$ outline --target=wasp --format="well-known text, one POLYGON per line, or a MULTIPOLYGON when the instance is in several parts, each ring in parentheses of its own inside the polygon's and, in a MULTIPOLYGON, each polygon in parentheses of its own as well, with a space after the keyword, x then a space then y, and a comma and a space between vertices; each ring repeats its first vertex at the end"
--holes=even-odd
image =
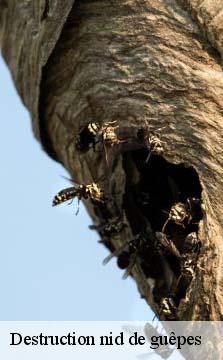
POLYGON ((127 224, 123 222, 120 218, 117 218, 111 222, 106 224, 92 225, 89 226, 89 229, 99 231, 102 235, 103 236, 108 237, 112 237, 110 236, 120 233, 126 226, 127 228, 127 224))
MULTIPOLYGON (((148 149, 149 152, 145 162, 148 163, 152 154, 155 153, 160 156, 163 152, 164 151, 163 146, 163 142, 158 134, 154 132, 152 132, 145 128, 141 128, 138 132, 137 137, 141 144, 148 149)), ((167 126, 165 126, 156 130, 159 131, 164 128, 167 126)))
POLYGON ((131 271, 135 264, 138 257, 141 259, 147 251, 152 249, 152 243, 156 237, 150 238, 152 235, 150 229, 147 229, 138 234, 131 240, 127 242, 122 246, 112 253, 105 258, 103 262, 104 265, 108 263, 114 256, 117 256, 117 265, 122 269, 126 269, 126 270, 123 276, 123 279, 127 278, 130 275, 131 271))
POLYGON ((123 279, 126 279, 129 275, 132 269, 135 264, 138 253, 141 248, 141 242, 143 241, 143 237, 139 234, 133 239, 126 243, 118 249, 106 257, 103 262, 103 265, 107 264, 114 256, 117 256, 117 262, 118 266, 122 269, 126 269, 126 270, 123 276, 123 279))
POLYGON ((160 311, 161 315, 163 315, 169 320, 176 320, 177 318, 177 308, 174 300, 173 297, 164 297, 161 299, 160 306, 160 311))
POLYGON ((75 146, 78 151, 87 151, 91 146, 95 151, 95 145, 97 144, 98 140, 96 137, 98 134, 100 127, 100 126, 98 123, 94 122, 89 122, 79 133, 76 139, 75 146))
POLYGON ((128 139, 126 138, 120 138, 117 133, 117 129, 120 127, 117 125, 115 127, 115 124, 117 124, 117 121, 107 122, 100 130, 100 133, 105 144, 108 145, 112 146, 124 143, 128 141, 128 139))
POLYGON ((147 340, 150 345, 150 349, 152 349, 152 352, 144 353, 137 356, 137 358, 146 359, 147 359, 151 357, 152 359, 155 354, 154 358, 157 359, 163 358, 164 359, 168 359, 171 355, 176 349, 172 347, 171 349, 168 345, 161 344, 163 345, 158 347, 157 348, 153 346, 154 338, 158 339, 163 335, 162 331, 163 333, 164 328, 162 328, 160 323, 156 324, 153 324, 153 320, 152 323, 146 323, 144 327, 135 325, 123 325, 122 328, 125 332, 131 335, 136 332, 139 334, 144 334, 145 340, 147 340))
POLYGON ((147 228, 147 229, 143 231, 137 235, 131 240, 105 258, 103 262, 104 265, 108 263, 114 256, 117 256, 117 265, 122 269, 127 269, 123 276, 124 279, 130 274, 131 270, 135 264, 137 257, 139 256, 141 260, 144 259, 145 254, 149 251, 150 253, 153 252, 155 256, 163 257, 174 256, 177 260, 180 258, 180 254, 178 250, 172 241, 168 239, 166 235, 160 232, 156 232, 155 235, 152 233, 151 229, 147 228))
POLYGON ((201 241, 199 240, 196 232, 192 232, 187 235, 185 239, 182 251, 181 262, 181 276, 179 277, 177 287, 178 285, 178 291, 185 293, 187 288, 192 280, 194 276, 194 273, 199 254, 200 254, 201 245, 201 241))
POLYGON ((158 135, 154 134, 149 134, 149 135, 145 137, 145 142, 149 150, 149 153, 145 161, 147 164, 152 154, 153 153, 157 153, 155 154, 159 155, 163 153, 163 140, 162 142, 158 135))
POLYGON ((112 147, 115 145, 119 145, 127 142, 129 140, 125 138, 119 138, 118 133, 117 135, 117 130, 119 127, 116 121, 112 121, 112 122, 105 123, 105 125, 101 128, 98 130, 99 142, 101 142, 103 145, 106 163, 109 164, 108 157, 107 147, 112 147))
POLYGON ((90 199, 97 202, 104 202, 104 193, 97 183, 93 183, 86 185, 75 185, 71 187, 66 188, 57 193, 53 199, 52 206, 56 206, 60 204, 69 200, 73 200, 76 196, 78 200, 78 206, 76 214, 77 215, 79 211, 79 204, 81 199, 90 199))
POLYGON ((166 221, 163 226, 162 231, 164 233, 166 227, 169 222, 171 221, 178 225, 185 227, 185 225, 187 225, 193 221, 191 220, 199 220, 202 216, 200 212, 200 200, 196 198, 187 198, 186 203, 179 202, 173 205, 169 211, 169 215, 166 221))
POLYGON ((171 221, 177 224, 177 225, 181 225, 184 226, 184 222, 188 217, 188 210, 186 204, 179 202, 172 206, 169 212, 169 215, 166 221, 163 226, 162 231, 164 233, 166 227, 169 222, 171 221))
POLYGON ((194 255, 199 254, 201 246, 201 242, 198 238, 198 236, 196 232, 191 232, 186 236, 183 247, 183 253, 189 253, 192 255, 194 255))
MULTIPOLYGON (((146 323, 144 327, 144 332, 149 343, 151 343, 152 336, 154 336, 154 334, 157 338, 161 336, 162 336, 161 331, 158 331, 158 326, 156 327, 149 323, 146 323)), ((162 359, 166 359, 170 357, 171 355, 175 350, 176 349, 168 347, 168 345, 162 345, 162 346, 155 349, 153 348, 154 351, 158 356, 164 358, 162 359)))
POLYGON ((89 122, 87 125, 79 134, 76 141, 76 148, 79 150, 88 150, 92 145, 95 150, 95 145, 98 143, 102 143, 104 150, 106 162, 108 164, 107 146, 111 147, 115 145, 126 143, 129 139, 125 137, 120 137, 117 133, 118 128, 117 121, 112 121, 104 124, 104 126, 100 126, 100 124, 96 122, 89 122))
POLYGON ((175 245, 164 233, 160 232, 157 232, 155 233, 157 241, 155 243, 156 250, 158 251, 161 256, 172 255, 176 257, 174 258, 180 259, 181 257, 179 251, 175 245))

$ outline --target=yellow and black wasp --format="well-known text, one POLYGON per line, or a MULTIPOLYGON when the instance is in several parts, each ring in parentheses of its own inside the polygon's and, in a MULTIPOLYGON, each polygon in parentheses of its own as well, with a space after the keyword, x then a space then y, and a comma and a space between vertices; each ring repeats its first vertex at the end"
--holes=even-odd
POLYGON ((80 151, 87 151, 91 147, 95 148, 96 144, 101 143, 103 146, 106 161, 107 165, 109 163, 108 158, 108 149, 116 145, 124 144, 129 141, 129 137, 120 136, 118 133, 119 125, 117 125, 117 121, 106 122, 103 126, 96 122, 89 122, 80 132, 76 140, 76 149, 80 151))
POLYGON ((163 142, 160 137, 159 132, 162 129, 166 127, 165 125, 164 127, 157 129, 157 131, 156 132, 152 131, 151 132, 149 128, 141 128, 138 132, 137 137, 140 142, 141 142, 142 146, 146 148, 149 152, 145 161, 146 165, 148 163, 152 154, 161 155, 162 155, 163 151, 164 151, 163 146, 163 142))
POLYGON ((90 147, 94 147, 93 148, 95 151, 95 146, 98 142, 97 136, 100 126, 98 123, 94 122, 89 122, 86 126, 81 129, 78 134, 76 139, 75 146, 78 151, 88 151, 90 147))
POLYGON ((60 204, 69 200, 73 200, 76 196, 78 200, 78 206, 76 214, 77 215, 79 211, 79 204, 81 199, 90 199, 97 202, 104 202, 104 193, 98 184, 93 182, 93 183, 86 185, 80 184, 79 186, 78 184, 64 189, 57 193, 53 199, 52 206, 56 206, 60 204))
POLYGON ((170 221, 185 228, 185 226, 191 223, 197 223, 202 217, 202 212, 200 203, 200 199, 194 197, 190 197, 188 198, 187 198, 185 203, 179 202, 173 205, 170 210, 166 221, 163 226, 162 231, 164 234, 167 225, 170 221))
POLYGON ((176 320, 178 319, 177 314, 177 307, 174 300, 176 300, 171 296, 167 297, 163 297, 160 302, 160 307, 159 312, 160 310, 160 315, 164 315, 166 320, 176 320))

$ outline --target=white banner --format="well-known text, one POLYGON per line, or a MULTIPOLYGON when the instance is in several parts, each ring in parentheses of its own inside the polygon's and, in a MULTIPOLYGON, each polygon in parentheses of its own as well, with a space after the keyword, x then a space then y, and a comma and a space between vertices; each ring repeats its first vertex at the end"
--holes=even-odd
POLYGON ((132 322, 125 321, 121 322, 85 322, 75 321, 65 322, 53 321, 49 322, 43 321, 28 321, 24 322, 2 321, 0 324, 0 355, 1 359, 13 360, 43 360, 56 359, 106 360, 159 359, 187 359, 191 360, 196 359, 211 359, 216 360, 221 358, 222 350, 223 326, 222 322, 132 322))

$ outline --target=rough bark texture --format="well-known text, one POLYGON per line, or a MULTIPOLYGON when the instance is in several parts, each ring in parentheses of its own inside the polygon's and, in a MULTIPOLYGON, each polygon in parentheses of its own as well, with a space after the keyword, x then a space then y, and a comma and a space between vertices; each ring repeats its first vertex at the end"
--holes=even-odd
MULTIPOLYGON (((223 75, 222 71, 223 41, 223 2, 211 0, 146 0, 110 0, 54 1, 10 0, 8 2, 0 1, 1 43, 3 54, 10 68, 18 91, 31 114, 34 132, 50 155, 62 163, 79 183, 89 184, 103 177, 100 184, 109 200, 104 204, 97 204, 86 200, 86 205, 96 224, 109 223, 121 217, 125 224, 121 231, 103 238, 106 244, 112 250, 117 249, 138 234, 145 225, 151 230, 151 239, 157 231, 161 232, 169 210, 179 200, 185 202, 188 196, 199 196, 202 188, 202 199, 203 217, 199 224, 198 232, 201 248, 196 260, 193 277, 183 296, 178 294, 173 315, 162 310, 162 299, 171 296, 164 290, 172 286, 176 290, 179 277, 168 261, 164 260, 155 251, 152 259, 145 259, 143 254, 138 256, 132 271, 140 292, 160 318, 165 319, 170 317, 182 320, 221 320, 223 312, 222 244, 223 226, 222 218, 223 202, 222 152, 223 142, 223 75), (117 121, 119 131, 130 137, 130 146, 114 145, 108 149, 110 161, 108 165, 99 145, 84 152, 76 151, 75 142, 80 131, 90 122, 96 122, 102 125, 112 121, 117 121), (148 150, 137 145, 139 128, 147 134, 154 134, 161 140, 162 154, 154 151, 147 165, 143 166, 148 150), (152 208, 146 205, 147 216, 140 201, 147 191, 152 208), (165 177, 168 181, 164 184, 159 180, 165 177), (152 178, 149 189, 145 186, 152 178)), ((186 234, 182 227, 168 224, 167 231, 180 252, 186 234)))

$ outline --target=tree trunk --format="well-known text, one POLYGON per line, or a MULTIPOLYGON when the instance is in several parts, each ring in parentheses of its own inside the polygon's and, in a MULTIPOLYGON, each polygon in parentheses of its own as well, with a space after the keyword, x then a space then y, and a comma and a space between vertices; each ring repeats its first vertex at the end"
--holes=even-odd
POLYGON ((223 143, 223 81, 221 59, 223 54, 222 1, 206 0, 150 0, 144 1, 122 0, 81 0, 4 1, 0 0, 0 40, 4 57, 10 68, 18 91, 31 114, 34 132, 50 156, 61 162, 79 184, 91 184, 96 181, 104 193, 105 201, 84 200, 87 208, 95 223, 105 245, 113 251, 126 247, 117 252, 120 267, 126 267, 137 283, 140 292, 160 319, 195 320, 221 320, 223 311, 222 245, 223 225, 222 219, 223 203, 222 151, 223 143), (105 139, 112 133, 114 137, 105 139))

